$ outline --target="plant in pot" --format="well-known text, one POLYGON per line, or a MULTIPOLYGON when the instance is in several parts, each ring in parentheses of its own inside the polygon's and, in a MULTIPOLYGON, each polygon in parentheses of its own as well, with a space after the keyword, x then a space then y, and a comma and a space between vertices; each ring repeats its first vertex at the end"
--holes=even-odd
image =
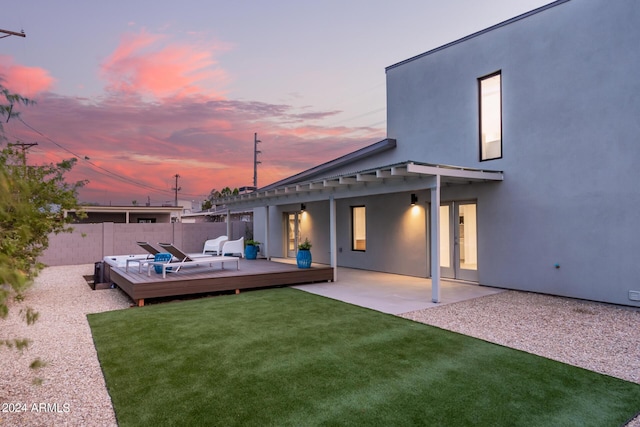
POLYGON ((245 258, 249 260, 256 260, 259 249, 259 246, 260 242, 250 239, 246 240, 245 253, 245 258))
POLYGON ((305 241, 298 246, 298 250, 296 258, 298 268, 310 268, 312 260, 312 258, 310 250, 312 246, 308 238, 305 238, 305 241))

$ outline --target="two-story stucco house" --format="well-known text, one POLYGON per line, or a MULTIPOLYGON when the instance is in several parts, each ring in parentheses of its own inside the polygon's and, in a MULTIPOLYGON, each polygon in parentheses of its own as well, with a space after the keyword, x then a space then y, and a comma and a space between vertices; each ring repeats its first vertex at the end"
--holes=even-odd
POLYGON ((636 0, 560 0, 387 68, 387 139, 230 201, 229 207, 254 208, 255 237, 264 242, 268 257, 294 257, 298 241, 310 238, 314 261, 333 265, 433 278, 433 300, 439 300, 439 278, 458 279, 488 285, 640 307, 640 58, 640 3, 636 0))

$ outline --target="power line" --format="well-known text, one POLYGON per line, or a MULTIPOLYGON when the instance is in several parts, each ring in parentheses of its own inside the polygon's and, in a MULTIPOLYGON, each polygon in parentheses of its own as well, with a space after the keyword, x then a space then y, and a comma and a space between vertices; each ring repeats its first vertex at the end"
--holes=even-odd
MULTIPOLYGON (((159 194, 166 195, 170 191, 167 189, 162 189, 151 186, 117 174, 90 161, 89 157, 80 155, 68 149, 27 123, 22 118, 18 116, 19 121, 28 128, 45 138, 59 148, 79 159, 83 160, 92 167, 95 172, 99 174, 146 190, 150 190, 159 194)), ((364 117, 381 112, 385 108, 378 108, 358 115, 345 118, 333 123, 333 126, 358 119, 364 117)), ((257 132, 254 136, 254 172, 253 181, 254 187, 257 187, 257 165, 263 162, 258 161, 258 154, 262 153, 257 149, 257 145, 260 141, 257 138, 257 132)), ((198 194, 180 193, 186 196, 199 197, 203 197, 203 194, 198 194)), ((384 123, 386 121, 382 120, 365 127, 373 127, 384 123)), ((176 187, 172 189, 177 197, 178 186, 176 181, 176 187)), ((369 92, 372 88, 368 88, 363 92, 369 92)))
MULTIPOLYGON (((169 190, 165 189, 161 189, 131 179, 117 174, 92 162, 88 156, 82 156, 67 148, 57 142, 45 134, 24 121, 23 117, 17 117, 26 127, 35 132, 64 151, 79 159, 83 160, 95 169, 94 171, 100 174, 117 180, 129 184, 165 195, 169 194, 169 190)), ((183 195, 197 197, 204 196, 201 194, 196 194, 182 193, 183 195)))

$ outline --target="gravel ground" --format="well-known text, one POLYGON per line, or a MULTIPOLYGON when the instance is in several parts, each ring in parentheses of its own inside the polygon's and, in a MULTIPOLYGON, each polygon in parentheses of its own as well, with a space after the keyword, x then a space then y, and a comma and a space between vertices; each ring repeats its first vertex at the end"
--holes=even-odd
MULTIPOLYGON (((32 339, 31 347, 21 354, 16 350, 0 348, 0 404, 7 404, 15 412, 0 412, 0 426, 117 426, 85 314, 128 308, 132 301, 117 289, 91 291, 82 276, 94 273, 92 265, 51 267, 44 270, 28 293, 25 303, 11 308, 9 318, 1 321, 0 339, 22 337, 32 339), (28 326, 17 316, 22 306, 30 306, 41 314, 35 325, 28 326), (37 357, 43 358, 47 365, 35 372, 27 366, 37 357), (42 379, 42 385, 32 384, 37 377, 42 379)), ((436 326, 634 382, 640 384, 640 310, 515 291, 506 292, 458 303, 402 314, 405 318, 436 326)), ((640 427, 640 417, 636 417, 628 426, 640 427)))
POLYGON ((7 404, 3 409, 10 412, 0 412, 0 426, 117 426, 110 398, 107 391, 85 314, 121 309, 131 306, 129 298, 117 289, 92 291, 82 276, 93 274, 93 264, 77 266, 51 267, 44 269, 30 290, 24 303, 11 307, 9 318, 1 321, 0 338, 28 338, 32 340, 30 347, 21 354, 15 349, 0 348, 0 404, 7 404), (18 316, 20 309, 28 306, 39 312, 39 320, 29 327, 18 316), (47 365, 35 372, 28 365, 39 356, 47 365), (33 380, 39 378, 43 380, 41 385, 34 385, 33 380))

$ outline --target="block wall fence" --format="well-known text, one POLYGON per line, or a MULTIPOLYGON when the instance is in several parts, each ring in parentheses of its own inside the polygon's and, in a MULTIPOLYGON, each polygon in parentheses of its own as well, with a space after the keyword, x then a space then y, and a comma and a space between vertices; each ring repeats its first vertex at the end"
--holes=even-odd
MULTIPOLYGON (((146 253, 135 242, 140 241, 146 241, 157 247, 157 243, 164 242, 172 243, 186 252, 201 252, 206 240, 227 234, 227 223, 221 222, 189 223, 136 223, 130 224, 106 222, 89 224, 72 224, 73 232, 67 233, 53 234, 49 236, 49 247, 38 260, 48 266, 88 264, 100 261, 106 256, 117 255, 140 254, 146 253)), ((231 221, 230 239, 237 239, 241 237, 250 238, 253 234, 253 222, 231 221)))

